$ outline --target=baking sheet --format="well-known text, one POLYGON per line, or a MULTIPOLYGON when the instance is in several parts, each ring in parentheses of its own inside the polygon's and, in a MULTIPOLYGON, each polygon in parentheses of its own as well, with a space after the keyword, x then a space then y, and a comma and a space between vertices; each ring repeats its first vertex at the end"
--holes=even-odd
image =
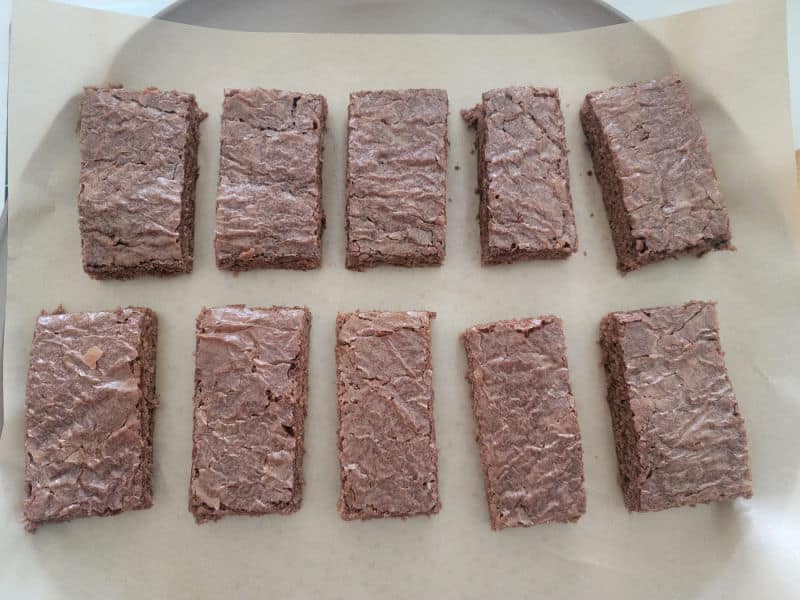
POLYGON ((800 212, 794 182, 786 66, 784 1, 747 2, 637 25, 549 36, 397 36, 233 33, 144 20, 27 0, 15 4, 11 54, 9 283, 5 359, 6 425, 0 445, 0 587, 3 597, 164 598, 477 598, 506 597, 791 598, 800 584, 800 493, 797 444, 800 337, 800 212), (62 303, 70 310, 106 309, 121 304, 151 305, 160 315, 157 384, 161 399, 155 426, 155 506, 150 510, 43 527, 34 536, 24 533, 19 517, 23 490, 23 401, 28 352, 36 313, 62 303), (599 320, 607 311, 684 302, 692 298, 718 300, 727 365, 749 430, 755 489, 754 500, 634 515, 625 512, 619 487, 597 337, 599 320), (191 447, 194 320, 201 307, 227 303, 308 305, 313 313, 305 495, 302 509, 292 517, 230 518, 200 528, 186 509, 191 447), (106 82, 191 90, 211 117, 202 125, 194 271, 190 276, 122 282, 94 282, 81 272, 76 206, 79 157, 76 124, 81 86, 106 82), (731 216, 737 250, 650 266, 623 278, 617 273, 608 227, 576 114, 586 91, 678 71, 686 78, 706 129, 731 216), (577 524, 491 532, 489 525, 459 333, 474 323, 555 312, 564 319, 572 381, 584 440, 588 512, 577 524), (334 314, 356 308, 423 308, 439 312, 432 331, 442 512, 434 517, 354 523, 341 521, 335 510, 337 488, 334 314), (322 270, 311 272, 254 271, 235 276, 214 268, 212 238, 222 89, 258 85, 324 93, 330 104, 324 171, 324 203, 328 217, 322 270), (346 103, 351 89, 415 86, 446 87, 451 101, 447 261, 440 269, 382 268, 358 274, 344 270, 344 176, 346 103), (568 260, 481 268, 479 257, 473 136, 457 115, 489 88, 518 83, 559 86, 565 111, 580 250, 568 260))

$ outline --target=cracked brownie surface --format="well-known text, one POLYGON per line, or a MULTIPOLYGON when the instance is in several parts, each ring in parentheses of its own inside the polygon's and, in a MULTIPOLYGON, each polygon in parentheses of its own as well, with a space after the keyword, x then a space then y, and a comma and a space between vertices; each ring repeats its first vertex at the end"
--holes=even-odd
POLYGON ((338 440, 341 482, 341 492, 338 508, 343 519, 363 519, 437 513, 440 507, 438 488, 438 456, 434 429, 432 371, 430 348, 430 326, 433 313, 423 311, 391 312, 376 311, 341 314, 337 317, 336 361, 339 423, 338 440))
POLYGON ((464 119, 477 130, 478 169, 480 198, 479 215, 483 264, 500 264, 525 259, 566 257, 577 250, 577 236, 569 183, 569 171, 564 123, 558 90, 532 87, 510 87, 484 92, 482 103, 470 110, 462 112, 464 119))
POLYGON ((152 503, 152 447, 153 413, 158 403, 155 388, 157 318, 151 309, 133 307, 101 312, 42 314, 37 320, 30 357, 25 404, 25 495, 23 510, 26 527, 31 532, 43 523, 89 516, 105 516, 150 507, 152 503))
POLYGON ((443 262, 445 254, 447 133, 448 99, 445 90, 417 89, 355 92, 351 94, 348 119, 347 197, 346 224, 347 236, 346 267, 359 270, 381 264, 406 266, 437 265, 443 262))
POLYGON ((576 521, 586 511, 581 436, 569 377, 562 323, 557 317, 548 315, 538 318, 495 322, 470 328, 462 336, 467 356, 467 376, 472 388, 472 400, 492 529, 556 522, 576 521))
POLYGON ((80 118, 80 140, 81 162, 78 208, 84 271, 94 278, 129 278, 147 273, 162 275, 191 271, 193 259, 194 196, 198 170, 197 159, 199 124, 207 115, 198 107, 193 95, 153 88, 137 91, 120 87, 100 88, 89 87, 84 90, 80 118))
POLYGON ((324 96, 276 90, 257 89, 245 90, 226 90, 221 125, 220 168, 217 201, 215 247, 217 264, 222 269, 241 270, 261 267, 311 270, 321 265, 322 236, 325 220, 322 205, 322 166, 323 136, 326 123, 327 105, 324 96))
POLYGON ((672 507, 752 496, 752 484, 745 427, 724 362, 715 303, 690 302, 685 305, 611 313, 601 322, 601 343, 608 380, 608 401, 612 417, 621 484, 627 508, 632 511, 654 511, 672 507))
POLYGON ((239 304, 202 310, 197 320, 197 335, 194 408, 193 448, 189 506, 198 524, 231 514, 257 515, 271 513, 291 513, 299 509, 303 490, 302 465, 304 446, 304 425, 307 405, 309 336, 311 315, 305 308, 249 308, 239 304))
POLYGON ((684 254, 701 255, 715 249, 730 249, 731 232, 728 215, 699 118, 683 81, 675 75, 663 79, 632 84, 588 94, 579 114, 594 163, 594 171, 601 186, 620 270, 631 271, 649 263, 684 254))

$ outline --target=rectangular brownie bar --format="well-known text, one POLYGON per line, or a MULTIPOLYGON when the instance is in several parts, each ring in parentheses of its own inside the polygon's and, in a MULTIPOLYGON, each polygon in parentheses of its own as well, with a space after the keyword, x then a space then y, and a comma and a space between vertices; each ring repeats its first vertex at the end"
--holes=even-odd
POLYGON ((80 125, 81 168, 78 206, 84 271, 96 279, 125 279, 144 274, 164 275, 191 271, 193 255, 194 195, 198 171, 197 154, 199 139, 199 124, 207 115, 198 107, 193 95, 153 88, 135 91, 120 87, 102 88, 86 87, 81 104, 80 125))
POLYGON ((435 313, 422 311, 392 312, 375 311, 338 314, 336 353, 339 426, 338 444, 342 488, 338 508, 345 520, 434 514, 439 511, 438 476, 438 459, 434 427, 430 325, 435 313))
POLYGON ((680 306, 611 313, 601 322, 601 342, 608 379, 608 401, 611 412, 619 466, 619 475, 626 505, 629 511, 655 511, 673 507, 752 496, 752 485, 745 428, 724 362, 724 355, 720 343, 715 303, 693 301, 680 306))
POLYGON ((309 337, 311 315, 306 308, 249 308, 239 305, 202 309, 197 321, 197 334, 194 409, 193 450, 189 508, 199 524, 232 514, 257 515, 272 513, 288 514, 300 509, 303 488, 302 469, 305 418, 307 405, 309 337))
POLYGON ((477 437, 485 479, 491 526, 495 530, 509 527, 538 525, 543 523, 576 521, 586 510, 581 438, 569 377, 562 321, 553 315, 538 318, 495 322, 470 328, 462 336, 468 360, 467 378, 472 387, 472 399, 477 428, 477 437))
POLYGON ((132 307, 103 312, 65 313, 61 309, 51 314, 42 313, 36 322, 27 381, 25 411, 25 494, 23 512, 26 529, 32 532, 42 523, 69 520, 76 517, 113 515, 125 511, 148 508, 152 505, 152 448, 153 412, 158 403, 155 389, 157 318, 151 309, 132 307))
POLYGON ((348 124, 347 191, 346 225, 347 233, 346 267, 350 269, 360 270, 382 264, 411 267, 442 264, 445 255, 447 132, 448 100, 446 90, 413 89, 353 92, 350 97, 348 124))
POLYGON ((219 268, 239 271, 254 268, 314 269, 321 265, 321 242, 325 219, 321 202, 323 135, 326 123, 327 105, 324 96, 275 90, 258 89, 244 90, 233 89, 225 91, 221 127, 220 167, 216 216, 216 261, 219 268))
POLYGON ((569 172, 564 122, 558 89, 528 87, 510 87, 484 92, 481 103, 470 110, 462 112, 464 119, 477 130, 478 169, 480 196, 479 213, 482 263, 486 265, 508 263, 528 259, 565 258, 577 250, 577 236, 569 183, 569 172))
POLYGON ((731 234, 728 215, 699 118, 690 100, 686 86, 676 75, 659 80, 637 83, 588 94, 579 113, 600 184, 621 272, 631 271, 649 263, 684 254, 701 255, 716 249, 730 249, 731 234))

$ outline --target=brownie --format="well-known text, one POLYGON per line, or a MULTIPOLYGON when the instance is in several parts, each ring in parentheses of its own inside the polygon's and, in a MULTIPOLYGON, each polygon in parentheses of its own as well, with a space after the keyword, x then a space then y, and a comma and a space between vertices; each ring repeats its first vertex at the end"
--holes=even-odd
POLYGON ((438 460, 434 428, 430 325, 435 313, 422 311, 392 312, 375 311, 338 314, 336 353, 339 427, 338 440, 341 481, 341 494, 338 505, 341 516, 347 520, 434 514, 439 511, 438 476, 438 460))
POLYGON ((198 523, 215 520, 229 514, 258 515, 273 513, 289 514, 300 509, 303 485, 302 472, 304 425, 307 404, 310 313, 306 308, 251 308, 235 305, 202 310, 197 320, 197 332, 192 465, 189 508, 198 523))
POLYGON ((133 307, 101 312, 65 313, 62 308, 52 314, 42 313, 36 323, 31 351, 25 402, 25 495, 23 510, 26 529, 32 532, 41 524, 89 516, 107 516, 130 510, 149 508, 152 504, 152 451, 153 413, 158 403, 155 389, 157 318, 151 309, 133 307))
POLYGON ((199 139, 199 124, 207 115, 199 109, 193 95, 153 88, 135 91, 120 87, 101 88, 87 87, 84 91, 80 113, 80 137, 81 165, 78 207, 84 271, 96 279, 125 279, 144 274, 164 275, 191 271, 193 255, 194 194, 198 171, 197 154, 199 139))
POLYGON ((477 147, 480 200, 479 214, 482 262, 486 265, 508 263, 528 259, 565 258, 577 250, 577 236, 569 184, 569 172, 564 122, 558 89, 528 87, 510 87, 484 92, 481 103, 469 111, 462 111, 463 118, 477 130, 477 147))
POLYGON ((346 267, 350 269, 360 270, 382 264, 411 267, 442 264, 445 254, 447 133, 448 99, 445 90, 414 89, 354 92, 350 97, 348 124, 347 189, 346 229, 347 233, 346 267))
POLYGON ((608 379, 608 401, 611 411, 619 468, 619 477, 628 511, 655 511, 673 507, 752 496, 752 485, 745 428, 726 369, 720 342, 715 303, 693 301, 680 306, 611 313, 601 322, 601 342, 608 379))
POLYGON ((472 401, 477 427, 477 437, 485 480, 491 527, 495 529, 555 522, 576 521, 586 510, 581 438, 568 372, 565 343, 561 320, 553 316, 496 322, 470 328, 462 335, 468 362, 467 378, 472 387, 472 401))
POLYGON ((632 271, 646 264, 683 254, 702 255, 713 249, 730 249, 731 232, 728 215, 699 118, 692 104, 685 83, 675 75, 659 80, 637 83, 588 94, 579 114, 592 156, 596 175, 600 184, 621 272, 632 271))
POLYGON ((325 220, 321 202, 323 135, 326 123, 327 105, 324 96, 275 90, 258 89, 244 90, 233 89, 225 91, 221 127, 220 169, 217 203, 215 249, 218 268, 240 271, 255 268, 315 269, 321 265, 321 240, 325 220))

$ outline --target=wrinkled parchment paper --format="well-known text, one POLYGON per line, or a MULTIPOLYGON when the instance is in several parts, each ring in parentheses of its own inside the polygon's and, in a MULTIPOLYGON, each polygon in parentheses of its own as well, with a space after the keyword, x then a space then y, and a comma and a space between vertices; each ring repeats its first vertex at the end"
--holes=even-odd
POLYGON ((800 211, 795 190, 786 69, 784 1, 770 0, 734 5, 638 25, 551 36, 409 36, 243 34, 156 22, 26 0, 15 3, 10 90, 10 246, 5 368, 6 425, 0 445, 0 596, 7 598, 597 598, 795 598, 800 585, 800 504, 798 434, 800 419, 800 211), (112 308, 120 304, 148 305, 159 313, 158 385, 161 401, 155 424, 155 506, 150 510, 43 527, 32 537, 19 523, 23 487, 23 396, 31 336, 37 312, 62 304, 74 311, 112 308), (683 302, 693 298, 718 300, 727 363, 749 432, 755 487, 754 500, 645 514, 627 514, 616 480, 616 464, 597 339, 599 319, 608 311, 683 302), (308 305, 313 313, 305 495, 302 509, 292 517, 228 518, 207 526, 195 526, 187 507, 191 444, 194 320, 201 307, 228 303, 308 305), (79 160, 76 124, 81 86, 108 82, 194 91, 210 118, 202 125, 194 271, 190 276, 117 282, 93 282, 81 270, 76 205, 79 160), (578 107, 587 90, 681 72, 700 111, 729 207, 737 250, 653 265, 623 278, 617 272, 605 214, 578 122, 578 107), (588 513, 576 524, 490 532, 459 333, 474 323, 555 312, 564 319, 571 376, 584 440, 588 513), (433 343, 442 512, 433 518, 346 523, 337 514, 336 408, 333 347, 335 313, 357 308, 434 309, 433 343), (263 86, 324 93, 331 105, 324 166, 324 204, 328 217, 322 270, 309 272, 252 271, 237 277, 214 268, 212 242, 220 110, 224 87, 263 86), (447 262, 440 269, 385 268, 355 274, 344 269, 344 183, 346 107, 350 90, 414 86, 447 88, 451 101, 447 262), (580 251, 568 260, 482 268, 479 263, 474 137, 457 115, 489 88, 524 83, 560 87, 566 119, 580 251))

